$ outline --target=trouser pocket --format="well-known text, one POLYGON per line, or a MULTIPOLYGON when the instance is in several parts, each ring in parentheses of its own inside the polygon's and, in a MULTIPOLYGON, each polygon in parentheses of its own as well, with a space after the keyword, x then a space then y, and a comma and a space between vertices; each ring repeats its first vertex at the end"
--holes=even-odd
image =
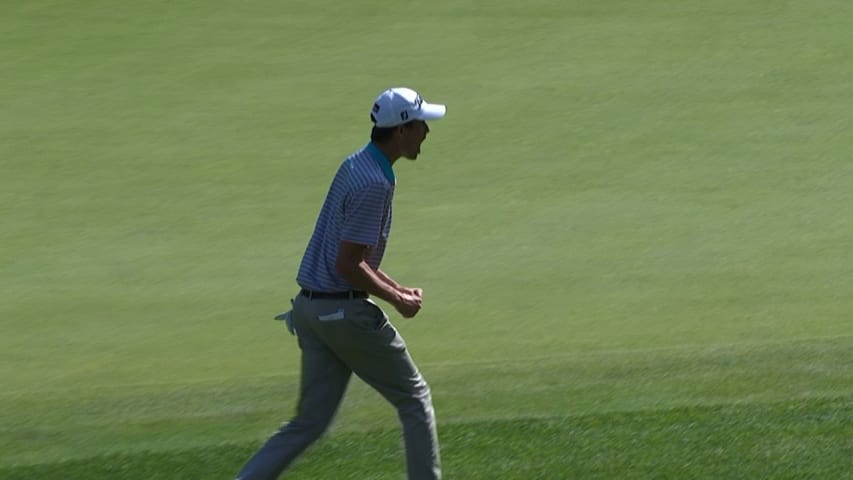
POLYGON ((352 314, 349 318, 354 325, 364 329, 373 330, 380 330, 388 321, 388 317, 379 305, 369 299, 359 300, 358 308, 354 308, 352 314))

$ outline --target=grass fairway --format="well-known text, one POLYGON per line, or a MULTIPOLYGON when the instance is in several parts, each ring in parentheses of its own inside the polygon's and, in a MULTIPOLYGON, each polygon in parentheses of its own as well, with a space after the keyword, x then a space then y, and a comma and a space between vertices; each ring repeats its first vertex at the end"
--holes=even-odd
MULTIPOLYGON (((384 87, 409 84, 429 101, 448 103, 448 118, 435 123, 418 162, 399 161, 394 230, 384 268, 402 282, 425 288, 426 307, 414 321, 394 320, 434 391, 446 479, 853 479, 853 86, 853 4, 845 1, 698 0, 482 2, 451 0, 392 5, 376 1, 0 2, 0 475, 1 479, 228 479, 295 405, 299 349, 273 317, 293 296, 295 271, 331 176, 343 157, 367 141, 369 102, 384 87)), ((292 468, 293 479, 399 479, 404 471, 396 417, 378 395, 355 382, 332 432, 292 468)))

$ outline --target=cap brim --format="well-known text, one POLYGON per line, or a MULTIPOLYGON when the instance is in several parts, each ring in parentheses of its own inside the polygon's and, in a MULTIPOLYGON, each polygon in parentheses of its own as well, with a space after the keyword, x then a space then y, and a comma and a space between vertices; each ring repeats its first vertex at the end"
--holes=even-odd
POLYGON ((440 119, 444 117, 446 112, 446 106, 442 104, 431 104, 424 102, 420 108, 418 118, 421 120, 436 120, 440 119))

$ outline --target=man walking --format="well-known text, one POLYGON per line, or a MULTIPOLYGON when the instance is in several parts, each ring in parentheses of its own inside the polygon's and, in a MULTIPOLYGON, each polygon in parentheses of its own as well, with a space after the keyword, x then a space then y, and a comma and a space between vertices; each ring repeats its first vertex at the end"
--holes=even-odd
POLYGON ((430 390, 408 353, 406 344, 380 307, 368 297, 375 296, 389 303, 405 318, 412 318, 421 310, 423 290, 402 286, 380 268, 391 226, 392 204, 396 181, 392 165, 401 157, 416 160, 429 129, 426 121, 441 119, 446 106, 426 103, 417 92, 407 88, 392 88, 379 95, 371 110, 372 130, 370 143, 345 160, 334 177, 300 266, 297 278, 300 290, 287 317, 289 328, 295 331, 302 354, 300 396, 296 416, 278 430, 248 462, 237 476, 238 480, 272 480, 277 478, 295 458, 326 431, 336 412, 353 372, 375 389, 396 408, 402 425, 409 480, 435 480, 441 477, 437 435, 430 390))

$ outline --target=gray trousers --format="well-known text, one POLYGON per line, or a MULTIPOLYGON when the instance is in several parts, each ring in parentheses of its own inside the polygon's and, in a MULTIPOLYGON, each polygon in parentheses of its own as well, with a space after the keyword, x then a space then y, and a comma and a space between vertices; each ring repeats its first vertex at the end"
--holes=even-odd
POLYGON ((276 480, 293 460, 326 431, 335 415, 353 372, 387 399, 396 409, 402 425, 408 475, 409 480, 436 480, 441 478, 438 441, 430 390, 408 353, 405 343, 379 306, 370 300, 361 299, 343 300, 320 300, 297 296, 293 304, 293 321, 302 355, 300 396, 296 416, 274 433, 238 474, 237 480, 276 480))

